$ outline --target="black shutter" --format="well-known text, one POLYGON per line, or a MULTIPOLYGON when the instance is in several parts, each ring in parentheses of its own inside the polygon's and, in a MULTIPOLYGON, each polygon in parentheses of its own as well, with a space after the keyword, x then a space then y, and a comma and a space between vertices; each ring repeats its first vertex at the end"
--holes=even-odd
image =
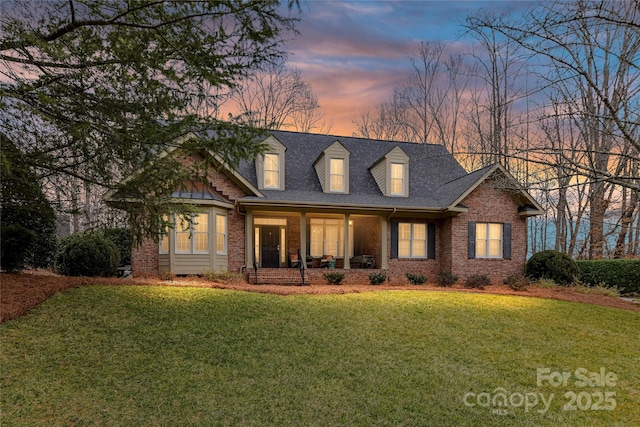
POLYGON ((503 259, 511 259, 512 241, 512 230, 511 223, 503 223, 503 259))
POLYGON ((396 222, 392 222, 390 223, 391 231, 391 254, 390 258, 398 258, 398 223, 396 222))
POLYGON ((436 228, 434 223, 428 223, 427 226, 427 259, 436 259, 436 228))
POLYGON ((468 257, 469 259, 473 259, 475 258, 476 236, 476 222, 469 222, 468 225, 468 257))

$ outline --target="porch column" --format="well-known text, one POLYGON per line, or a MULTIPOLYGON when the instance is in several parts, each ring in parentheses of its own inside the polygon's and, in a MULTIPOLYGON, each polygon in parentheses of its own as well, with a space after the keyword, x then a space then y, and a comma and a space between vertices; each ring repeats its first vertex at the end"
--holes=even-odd
POLYGON ((349 224, 350 218, 350 214, 344 214, 344 253, 343 251, 344 257, 344 264, 343 269, 350 269, 350 228, 349 224))
POLYGON ((255 251, 253 239, 254 232, 253 227, 253 215, 251 211, 247 211, 245 218, 245 262, 246 268, 252 269, 253 267, 254 255, 255 251))
POLYGON ((385 270, 389 268, 388 261, 388 253, 387 249, 388 237, 387 235, 388 231, 387 221, 385 217, 381 215, 380 219, 381 225, 380 232, 381 230, 381 268, 385 270))
POLYGON ((300 218, 300 250, 301 258, 300 262, 305 263, 303 264, 306 268, 306 248, 307 244, 306 239, 306 213, 301 211, 300 218))

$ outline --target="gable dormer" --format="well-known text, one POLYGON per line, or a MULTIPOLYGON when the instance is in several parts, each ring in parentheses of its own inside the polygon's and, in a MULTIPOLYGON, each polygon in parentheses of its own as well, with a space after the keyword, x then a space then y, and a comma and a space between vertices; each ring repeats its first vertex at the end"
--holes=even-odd
POLYGON ((375 180, 383 195, 390 197, 409 197, 409 156, 399 147, 395 147, 387 153, 369 168, 375 180))
POLYGON ((261 190, 285 190, 285 155, 286 147, 273 136, 269 136, 264 142, 267 146, 266 151, 262 154, 258 155, 256 159, 256 172, 258 188, 261 190))
POLYGON ((325 149, 315 161, 314 166, 324 193, 330 193, 349 194, 349 160, 350 152, 337 140, 325 149))

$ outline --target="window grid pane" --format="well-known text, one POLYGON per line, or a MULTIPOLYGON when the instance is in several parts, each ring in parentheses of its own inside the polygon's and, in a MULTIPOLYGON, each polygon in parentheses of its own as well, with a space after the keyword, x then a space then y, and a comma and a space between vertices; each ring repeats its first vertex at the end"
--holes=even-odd
POLYGON ((265 187, 275 188, 279 187, 279 154, 265 154, 264 162, 265 170, 265 187))
POLYGON ((330 159, 330 191, 344 191, 344 159, 330 159))
POLYGON ((227 217, 220 215, 216 215, 216 254, 227 254, 227 217))
POLYGON ((399 240, 398 245, 398 255, 401 257, 409 257, 411 256, 410 249, 410 240, 399 240))
MULTIPOLYGON (((161 228, 160 235, 160 246, 159 251, 161 254, 165 254, 169 253, 169 226, 165 226, 161 228)), ((162 219, 164 223, 168 222, 168 216, 163 214, 162 219)))
POLYGON ((476 258, 502 258, 502 249, 503 245, 502 240, 502 224, 498 223, 476 223, 476 258))
POLYGON ((191 253, 191 247, 190 232, 176 232, 176 251, 182 253, 191 253))
POLYGON ((422 258, 426 257, 426 224, 398 223, 398 256, 405 258, 422 258))
POLYGON ((194 243, 193 252, 203 253, 207 253, 209 249, 208 242, 209 233, 208 230, 208 214, 198 214, 193 217, 192 224, 192 230, 194 238, 194 243))
POLYGON ((404 194, 404 165, 399 163, 391 163, 391 194, 395 195, 404 194))
MULTIPOLYGON (((324 255, 331 255, 335 257, 342 257, 344 254, 344 220, 336 219, 332 219, 310 218, 310 255, 314 257, 320 257, 324 255)), ((350 225, 350 233, 351 249, 353 249, 353 229, 350 225)))
POLYGON ((344 191, 344 187, 343 182, 344 184, 343 176, 341 175, 331 175, 330 180, 330 191, 344 191))

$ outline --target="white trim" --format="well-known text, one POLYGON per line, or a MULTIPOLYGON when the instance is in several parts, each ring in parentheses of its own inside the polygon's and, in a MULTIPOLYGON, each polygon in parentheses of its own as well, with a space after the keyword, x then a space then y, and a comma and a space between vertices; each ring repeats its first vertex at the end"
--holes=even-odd
POLYGON ((405 259, 426 259, 428 256, 427 252, 428 250, 428 235, 428 228, 426 223, 414 223, 398 222, 398 258, 405 259), (414 242, 421 241, 424 243, 423 252, 424 254, 419 256, 414 254, 414 242), (415 238, 415 234, 414 230, 416 225, 420 225, 424 227, 424 239, 419 240, 415 238), (400 227, 403 225, 410 225, 409 235, 409 239, 401 239, 400 234, 400 227), (400 242, 401 240, 409 242, 409 255, 401 255, 400 250, 400 242))
POLYGON ((503 251, 504 239, 504 224, 502 223, 480 222, 476 222, 476 238, 474 243, 475 245, 475 259, 503 259, 504 257, 503 251), (499 244, 499 255, 490 255, 490 251, 491 241, 497 239, 490 239, 490 225, 499 225, 500 232, 500 236, 498 240, 499 244), (482 256, 478 254, 478 247, 479 235, 478 231, 480 226, 485 226, 486 239, 481 239, 485 242, 484 247, 485 255, 482 256))

